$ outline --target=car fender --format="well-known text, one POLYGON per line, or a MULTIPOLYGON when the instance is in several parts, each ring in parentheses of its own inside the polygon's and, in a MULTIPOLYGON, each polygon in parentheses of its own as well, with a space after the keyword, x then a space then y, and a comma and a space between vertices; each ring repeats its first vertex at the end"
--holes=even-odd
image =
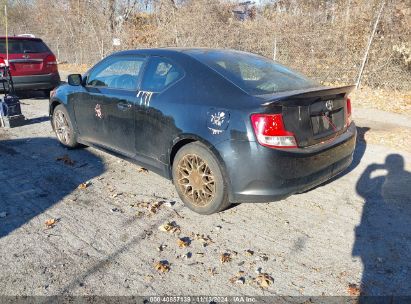
MULTIPOLYGON (((50 99, 49 106, 49 113, 50 117, 52 116, 54 109, 58 104, 63 104, 69 114, 70 118, 74 123, 75 119, 74 111, 72 103, 70 103, 68 97, 72 91, 71 86, 67 85, 69 84, 64 83, 55 89, 54 94, 50 99)), ((78 131, 77 128, 77 124, 73 123, 73 127, 78 131)))
POLYGON ((216 159, 221 169, 224 180, 227 181, 227 187, 231 198, 231 184, 229 176, 227 172, 226 164, 221 156, 219 151, 216 149, 214 145, 207 140, 195 134, 189 133, 184 133, 186 134, 181 134, 173 140, 168 151, 169 169, 168 171, 169 177, 172 181, 172 163, 175 155, 180 148, 187 144, 191 142, 199 142, 205 145, 211 152, 216 159))

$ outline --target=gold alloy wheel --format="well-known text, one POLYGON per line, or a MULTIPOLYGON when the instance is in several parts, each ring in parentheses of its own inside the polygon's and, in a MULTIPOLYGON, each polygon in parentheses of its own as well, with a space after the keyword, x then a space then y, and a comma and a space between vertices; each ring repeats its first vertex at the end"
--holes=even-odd
POLYGON ((213 174, 206 162, 197 155, 193 154, 187 154, 179 161, 177 171, 178 169, 178 186, 185 197, 193 204, 199 206, 204 206, 211 202, 215 195, 215 182, 213 174))
POLYGON ((54 112, 53 118, 54 128, 57 136, 60 141, 65 144, 69 144, 71 136, 70 128, 65 115, 62 111, 58 110, 56 110, 55 114, 54 112))

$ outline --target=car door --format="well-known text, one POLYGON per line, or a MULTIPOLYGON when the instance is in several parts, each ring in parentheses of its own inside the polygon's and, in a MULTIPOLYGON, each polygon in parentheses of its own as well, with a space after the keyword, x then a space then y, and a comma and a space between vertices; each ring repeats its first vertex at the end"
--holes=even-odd
POLYGON ((119 55, 109 57, 93 69, 86 78, 85 88, 87 97, 77 103, 75 107, 76 116, 79 132, 84 139, 90 142, 121 153, 130 156, 136 155, 135 143, 136 113, 142 108, 138 102, 137 93, 140 77, 146 58, 142 56, 130 55, 119 55))
POLYGON ((183 78, 185 74, 183 69, 173 61, 165 57, 151 56, 146 66, 138 94, 139 102, 145 109, 145 113, 141 112, 139 119, 141 123, 141 128, 137 128, 136 133, 136 147, 137 153, 147 158, 166 162, 166 155, 171 140, 176 137, 179 132, 174 120, 173 116, 178 114, 178 109, 173 106, 173 102, 180 98, 182 92, 177 89, 173 90, 171 89, 177 82, 183 78))

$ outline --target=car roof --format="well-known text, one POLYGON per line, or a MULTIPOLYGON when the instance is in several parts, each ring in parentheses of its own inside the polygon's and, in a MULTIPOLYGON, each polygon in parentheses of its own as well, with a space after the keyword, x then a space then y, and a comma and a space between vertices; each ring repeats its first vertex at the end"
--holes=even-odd
POLYGON ((210 52, 217 52, 228 53, 241 52, 231 49, 206 48, 188 48, 168 47, 163 48, 154 48, 138 49, 122 51, 112 54, 115 55, 160 55, 158 56, 165 55, 172 55, 185 54, 189 55, 192 53, 201 51, 205 53, 210 52))
MULTIPOLYGON (((33 37, 17 36, 8 36, 7 38, 10 40, 28 40, 37 41, 41 41, 43 40, 37 37, 33 37)), ((0 36, 0 40, 6 39, 6 36, 0 36)))

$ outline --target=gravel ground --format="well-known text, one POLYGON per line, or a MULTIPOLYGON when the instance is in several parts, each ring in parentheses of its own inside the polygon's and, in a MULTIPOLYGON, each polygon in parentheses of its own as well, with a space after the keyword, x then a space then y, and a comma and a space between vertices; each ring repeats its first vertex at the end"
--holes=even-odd
MULTIPOLYGON (((240 204, 213 216, 199 216, 183 206, 170 182, 135 165, 91 148, 68 150, 59 145, 51 129, 47 114, 48 101, 41 98, 22 99, 24 113, 29 120, 26 126, 13 129, 0 129, 0 294, 7 295, 240 295, 355 295, 360 293, 371 295, 411 295, 411 154, 362 140, 358 144, 353 165, 342 176, 315 189, 278 202, 263 204, 240 204), (178 227, 169 232, 159 230, 159 225, 174 221, 178 227), (156 263, 167 260, 166 267, 156 270, 156 263), (179 238, 187 238, 192 242, 178 242, 179 238), (77 187, 85 182, 84 190, 77 187)), ((359 131, 363 134, 387 123, 387 118, 358 115, 359 131)), ((402 117, 400 129, 409 130, 410 118, 402 117)))

